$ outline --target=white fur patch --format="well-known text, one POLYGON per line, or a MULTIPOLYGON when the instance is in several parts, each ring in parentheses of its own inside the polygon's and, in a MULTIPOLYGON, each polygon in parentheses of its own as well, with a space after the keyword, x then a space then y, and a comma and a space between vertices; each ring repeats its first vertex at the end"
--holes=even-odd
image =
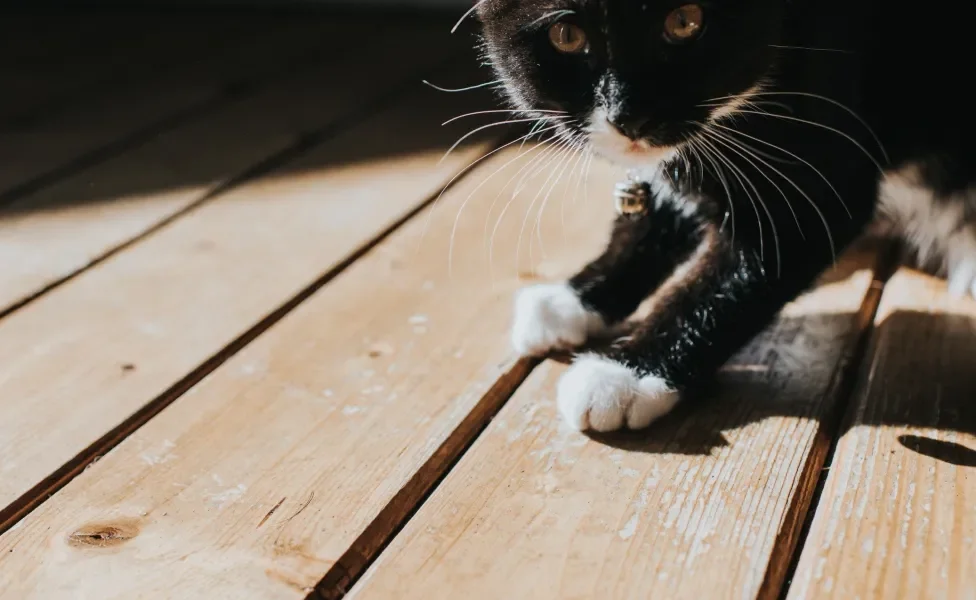
POLYGON ((554 349, 570 349, 584 343, 588 337, 605 329, 605 323, 600 315, 585 308, 574 290, 566 283, 555 284, 543 284, 525 288, 516 295, 514 324, 512 330, 512 344, 516 351, 523 356, 538 356, 554 349))
POLYGON ((968 199, 961 198, 938 199, 930 188, 924 185, 917 165, 911 164, 897 171, 888 171, 881 183, 879 195, 881 211, 891 219, 907 241, 915 247, 922 262, 936 261, 948 278, 950 292, 959 295, 971 294, 976 297, 976 231, 971 227, 960 227, 965 218, 963 203, 968 199))
POLYGON ((579 357, 560 380, 557 393, 559 409, 567 422, 580 431, 589 430, 605 432, 623 429, 642 429, 672 410, 679 400, 679 393, 657 376, 638 377, 631 369, 619 363, 597 355, 589 354, 579 357))
POLYGON ((654 147, 643 141, 634 141, 626 137, 611 126, 607 119, 606 108, 596 108, 591 115, 587 130, 589 134, 590 143, 594 150, 610 161, 624 167, 646 169, 654 169, 660 164, 674 157, 677 152, 676 148, 670 147, 654 147))

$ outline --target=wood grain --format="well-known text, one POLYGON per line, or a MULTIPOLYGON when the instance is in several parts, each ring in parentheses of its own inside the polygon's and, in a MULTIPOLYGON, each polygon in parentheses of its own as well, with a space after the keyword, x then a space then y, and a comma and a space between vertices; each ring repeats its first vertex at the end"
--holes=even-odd
POLYGON ((853 252, 823 286, 787 308, 779 322, 723 369, 717 393, 701 405, 691 403, 647 432, 590 439, 562 424, 553 395, 564 366, 550 361, 531 375, 443 483, 352 590, 349 599, 545 598, 736 598, 775 597, 796 529, 812 490, 827 441, 817 420, 827 415, 836 399, 836 383, 858 331, 870 321, 861 317, 872 280, 870 253, 853 252))
POLYGON ((976 301, 948 297, 943 282, 907 269, 896 274, 886 287, 876 321, 871 350, 854 397, 849 423, 838 443, 822 495, 790 589, 789 598, 865 598, 976 599, 976 379, 972 360, 976 353, 976 301))
POLYGON ((412 210, 442 186, 449 176, 486 148, 483 140, 467 145, 439 165, 443 149, 465 129, 436 127, 457 108, 457 101, 431 90, 419 90, 379 115, 351 129, 276 171, 222 195, 0 322, 0 457, 0 507, 27 495, 0 516, 0 524, 40 497, 50 484, 45 478, 146 404, 169 389, 226 346, 412 210), (399 141, 383 137, 392 130, 405 136, 399 141))
MULTIPOLYGON (((12 206, 0 209, 0 274, 0 314, 96 262, 101 257, 221 190, 257 165, 330 127, 349 127, 390 90, 443 61, 454 47, 441 36, 431 38, 430 28, 418 27, 400 31, 400 39, 414 46, 413 60, 391 64, 384 79, 363 76, 364 66, 390 60, 397 50, 377 45, 362 52, 357 60, 317 65, 205 119, 159 135, 145 145, 59 183, 50 186, 12 206), (336 87, 336 79, 346 83, 336 87)), ((459 108, 483 106, 483 97, 457 99, 459 108)))
MULTIPOLYGON (((339 587, 354 577, 521 379, 528 364, 512 361, 507 334, 511 295, 527 276, 550 278, 568 273, 602 244, 606 229, 593 222, 609 222, 613 209, 609 201, 571 203, 578 178, 564 177, 536 227, 550 171, 544 169, 528 180, 498 228, 490 265, 486 236, 508 200, 519 160, 493 178, 485 178, 516 157, 514 149, 491 158, 436 203, 381 243, 262 336, 117 447, 0 539, 0 586, 23 598, 56 598, 103 589, 99 583, 111 577, 113 597, 250 598, 300 598, 323 578, 339 587)), ((605 198, 619 174, 597 164, 589 182, 605 198)), ((345 194, 345 212, 358 214, 382 188, 373 187, 356 196, 345 194)), ((290 228, 276 228, 296 238, 309 218, 289 209, 290 228)), ((345 167, 338 177, 365 182, 381 173, 345 167)), ((403 185, 406 175, 400 166, 388 178, 403 185)), ((316 252, 310 248, 295 253, 294 261, 316 252)), ((263 191, 281 204, 277 188, 263 191)), ((287 178, 280 186, 302 185, 287 178)), ((544 158, 538 147, 524 149, 544 158)), ((232 210, 245 210, 238 199, 232 210)))

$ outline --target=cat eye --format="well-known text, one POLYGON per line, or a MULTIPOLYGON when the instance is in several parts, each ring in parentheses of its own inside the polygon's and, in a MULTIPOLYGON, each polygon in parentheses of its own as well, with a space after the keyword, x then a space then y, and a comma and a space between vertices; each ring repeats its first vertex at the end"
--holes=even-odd
POLYGON ((664 26, 664 38, 670 42, 677 43, 690 41, 700 35, 703 25, 703 10, 701 6, 696 4, 686 4, 672 11, 666 18, 664 26))
POLYGON ((554 24, 549 28, 548 33, 550 42, 557 51, 567 54, 578 54, 584 52, 588 46, 588 41, 585 33, 582 28, 572 24, 559 22, 554 24))

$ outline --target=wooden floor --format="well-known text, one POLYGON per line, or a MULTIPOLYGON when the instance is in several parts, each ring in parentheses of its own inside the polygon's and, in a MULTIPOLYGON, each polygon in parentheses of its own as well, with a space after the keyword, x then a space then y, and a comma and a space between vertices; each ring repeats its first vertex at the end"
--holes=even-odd
POLYGON ((554 407, 555 384, 564 363, 516 361, 506 339, 513 291, 529 282, 565 277, 600 248, 613 215, 609 192, 620 173, 553 146, 509 144, 514 130, 486 127, 440 161, 456 138, 498 115, 465 118, 441 127, 453 115, 497 107, 489 92, 439 93, 419 82, 459 88, 491 79, 470 51, 470 34, 448 34, 453 20, 290 15, 95 15, 67 17, 7 16, 0 18, 0 466, 0 598, 262 598, 449 599, 688 598, 976 598, 976 301, 948 298, 943 282, 895 265, 886 243, 865 242, 722 371, 715 392, 640 434, 590 439, 563 426, 554 407))

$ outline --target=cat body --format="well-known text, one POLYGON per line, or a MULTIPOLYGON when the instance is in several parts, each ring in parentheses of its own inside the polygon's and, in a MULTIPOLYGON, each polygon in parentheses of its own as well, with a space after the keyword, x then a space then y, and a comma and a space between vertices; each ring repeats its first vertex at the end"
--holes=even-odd
POLYGON ((808 288, 877 217, 889 218, 921 254, 946 272, 951 291, 976 295, 976 152, 969 146, 976 133, 970 114, 973 103, 965 88, 973 69, 970 35, 957 2, 927 12, 917 3, 896 4, 870 0, 715 0, 699 3, 662 0, 482 0, 476 8, 484 27, 484 49, 516 111, 539 118, 565 139, 584 139, 594 151, 633 170, 632 188, 647 193, 646 210, 617 217, 606 251, 567 282, 526 287, 516 298, 513 344, 524 355, 573 348, 628 318, 647 297, 654 296, 653 311, 610 348, 578 355, 560 383, 557 401, 565 418, 579 429, 643 428, 673 408, 685 390, 710 375, 773 320, 782 307, 808 288))

